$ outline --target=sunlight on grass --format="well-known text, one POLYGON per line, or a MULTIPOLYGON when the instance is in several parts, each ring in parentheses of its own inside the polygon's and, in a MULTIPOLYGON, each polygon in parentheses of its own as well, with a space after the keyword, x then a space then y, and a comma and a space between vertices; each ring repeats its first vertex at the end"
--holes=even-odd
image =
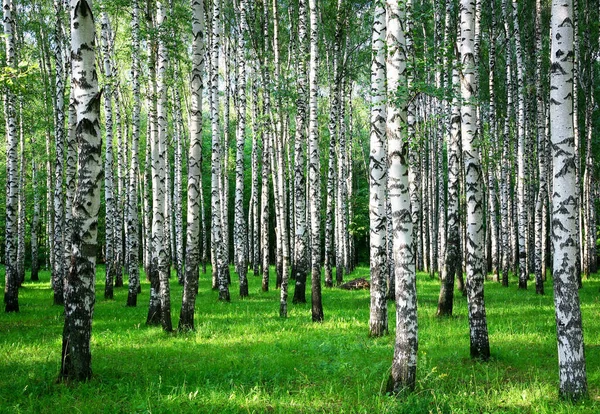
MULTIPOLYGON (((321 325, 310 322, 310 304, 290 306, 289 319, 278 318, 279 291, 260 292, 260 278, 249 275, 251 297, 241 301, 237 296, 237 285, 231 285, 232 303, 220 303, 202 274, 196 310, 196 332, 183 334, 164 334, 160 328, 145 326, 149 286, 144 281, 137 308, 125 308, 127 288, 115 289, 115 300, 105 301, 100 267, 92 344, 94 377, 89 383, 66 386, 56 382, 60 361, 62 308, 53 306, 48 272, 41 273, 42 282, 27 282, 20 292, 21 314, 0 314, 0 413, 119 412, 161 413, 184 412, 234 412, 471 413, 475 412, 568 413, 600 412, 600 298, 598 277, 585 281, 582 296, 590 399, 576 405, 559 402, 554 314, 550 283, 545 297, 536 296, 533 289, 518 292, 515 285, 505 288, 492 282, 485 284, 492 359, 487 364, 470 360, 466 300, 457 291, 453 318, 435 318, 439 281, 424 274, 418 274, 419 306, 419 359, 417 389, 414 394, 399 399, 382 393, 390 371, 394 337, 394 306, 390 303, 390 335, 380 338, 368 338, 369 292, 328 289, 323 290, 325 321, 321 325)), ((181 287, 172 279, 172 315, 176 327, 181 303, 181 287)), ((360 268, 348 278, 368 275, 368 269, 360 268)))

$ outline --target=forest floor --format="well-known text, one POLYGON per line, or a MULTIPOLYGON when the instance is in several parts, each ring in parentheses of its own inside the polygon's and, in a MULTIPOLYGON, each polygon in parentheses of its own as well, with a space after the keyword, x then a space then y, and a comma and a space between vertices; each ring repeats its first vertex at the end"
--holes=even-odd
MULTIPOLYGON (((466 299, 456 292, 453 318, 435 318, 439 282, 423 274, 418 274, 419 318, 419 343, 417 385, 414 394, 397 398, 383 393, 390 371, 394 339, 394 304, 389 305, 390 334, 377 339, 368 337, 369 291, 323 290, 325 323, 311 323, 310 305, 289 305, 289 319, 279 319, 279 291, 260 292, 260 279, 249 273, 250 298, 239 300, 236 277, 232 272, 231 303, 219 303, 207 275, 201 275, 200 289, 196 304, 196 333, 166 334, 158 327, 145 327, 149 287, 144 281, 137 308, 125 308, 127 288, 115 289, 115 300, 104 300, 103 267, 98 268, 97 299, 93 325, 92 348, 93 379, 87 383, 66 385, 56 382, 60 365, 62 309, 53 305, 48 272, 41 272, 41 282, 26 282, 19 293, 20 314, 0 314, 0 413, 120 413, 241 412, 420 413, 484 413, 488 412, 563 413, 600 412, 600 275, 585 281, 581 293, 588 378, 589 400, 574 404, 558 401, 557 351, 551 282, 546 282, 546 296, 537 296, 532 281, 528 291, 517 291, 515 279, 508 289, 488 280, 486 284, 486 302, 492 359, 485 363, 470 360, 466 299)), ((173 325, 177 327, 182 289, 173 277, 171 285, 173 325)), ((368 268, 359 268, 345 279, 368 276, 368 268)))

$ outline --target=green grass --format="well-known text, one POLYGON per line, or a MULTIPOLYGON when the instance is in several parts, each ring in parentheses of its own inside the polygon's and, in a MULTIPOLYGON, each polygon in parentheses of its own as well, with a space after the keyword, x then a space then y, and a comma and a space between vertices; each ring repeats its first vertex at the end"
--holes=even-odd
MULTIPOLYGON (((278 318, 279 291, 260 293, 260 279, 250 274, 250 299, 239 300, 236 283, 231 285, 232 303, 219 303, 206 275, 201 275, 200 290, 196 304, 196 333, 164 334, 159 327, 145 327, 149 286, 145 283, 136 308, 125 308, 127 288, 115 289, 115 301, 104 301, 102 277, 98 278, 92 342, 94 379, 86 383, 66 385, 56 382, 60 364, 62 309, 53 305, 48 272, 43 272, 39 283, 27 282, 20 291, 20 314, 0 314, 0 412, 65 413, 281 412, 382 413, 478 413, 495 412, 544 413, 600 412, 600 279, 585 280, 581 291, 590 399, 577 404, 559 402, 555 330, 551 286, 547 283, 547 296, 536 296, 532 285, 528 291, 517 291, 515 283, 508 289, 489 281, 485 287, 492 360, 484 364, 470 360, 465 298, 456 295, 454 317, 440 320, 435 317, 439 283, 420 273, 418 280, 419 304, 419 338, 418 381, 415 393, 399 399, 382 394, 389 373, 393 351, 393 330, 383 338, 368 338, 369 292, 351 292, 328 288, 323 291, 325 322, 317 325, 310 321, 310 305, 290 305, 288 320, 278 318)), ((181 289, 172 278, 173 325, 177 326, 181 297, 181 289)), ((351 277, 367 276, 369 269, 359 268, 351 277)), ((394 324, 394 309, 390 303, 390 329, 394 324)))

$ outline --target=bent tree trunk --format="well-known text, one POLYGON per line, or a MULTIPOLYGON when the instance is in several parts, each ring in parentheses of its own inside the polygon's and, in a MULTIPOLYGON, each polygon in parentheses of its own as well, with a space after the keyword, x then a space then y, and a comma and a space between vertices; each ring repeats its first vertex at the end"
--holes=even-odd
POLYGON ((60 376, 61 380, 73 380, 82 381, 91 378, 91 362, 90 341, 95 298, 95 270, 97 246, 97 226, 100 203, 100 183, 102 175, 101 135, 99 122, 100 102, 95 64, 95 27, 90 0, 71 0, 71 27, 72 83, 77 113, 76 134, 79 145, 77 189, 73 203, 73 230, 70 238, 72 253, 70 268, 66 278, 65 289, 65 321, 64 325, 60 376))

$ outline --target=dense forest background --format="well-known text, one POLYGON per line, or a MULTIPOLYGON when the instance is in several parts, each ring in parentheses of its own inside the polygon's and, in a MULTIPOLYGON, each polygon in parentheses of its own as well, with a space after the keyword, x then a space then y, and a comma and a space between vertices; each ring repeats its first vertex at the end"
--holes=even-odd
POLYGON ((66 304, 62 376, 89 379, 91 368, 78 373, 78 350, 72 347, 81 337, 88 364, 96 262, 104 264, 104 299, 114 299, 116 288, 128 285, 127 307, 139 306, 140 268, 150 283, 147 323, 171 333, 171 272, 183 288, 179 330, 194 330, 194 311, 200 273, 224 303, 249 294, 248 274, 261 277, 261 291, 279 289, 279 315, 288 317, 288 305, 311 302, 313 322, 326 320, 320 288, 343 284, 359 264, 370 266, 370 336, 388 334, 388 300, 396 301, 396 343, 389 392, 415 388, 417 340, 416 271, 440 281, 437 316, 453 315, 454 287, 468 298, 472 358, 490 359, 483 286, 485 279, 526 291, 533 280, 536 294, 543 295, 546 282, 553 282, 560 353, 578 367, 561 365, 561 397, 576 399, 587 393, 578 288, 598 270, 599 148, 600 4, 596 0, 574 0, 561 6, 545 0, 443 1, 260 0, 166 1, 4 1, 4 49, 0 52, 4 115, 0 181, 5 183, 7 197, 0 197, 0 236, 6 268, 5 302, 8 310, 18 310, 17 286, 48 268, 56 306, 66 304), (85 320, 90 330, 80 334, 77 320, 85 320))

